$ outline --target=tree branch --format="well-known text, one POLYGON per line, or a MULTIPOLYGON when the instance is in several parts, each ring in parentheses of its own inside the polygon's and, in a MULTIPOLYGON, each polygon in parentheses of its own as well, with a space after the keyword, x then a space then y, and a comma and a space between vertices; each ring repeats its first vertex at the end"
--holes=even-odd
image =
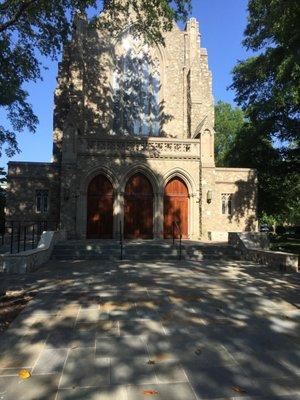
MULTIPOLYGON (((3 32, 12 26, 17 23, 20 18, 26 11, 30 6, 38 0, 28 0, 21 4, 21 5, 18 10, 13 16, 12 18, 5 23, 1 25, 0 26, 0 33, 3 32)), ((5 6, 5 3, 2 5, 5 6)))
POLYGON ((10 5, 11 0, 8 0, 4 1, 4 3, 0 4, 0 12, 2 12, 6 10, 11 4, 10 5))

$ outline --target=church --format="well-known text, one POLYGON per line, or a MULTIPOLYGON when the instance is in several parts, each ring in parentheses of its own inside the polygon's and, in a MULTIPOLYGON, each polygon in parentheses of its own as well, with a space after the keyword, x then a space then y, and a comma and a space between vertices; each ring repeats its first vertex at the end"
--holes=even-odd
POLYGON ((212 75, 209 69, 207 50, 202 46, 198 20, 191 18, 183 31, 174 23, 172 30, 164 33, 164 44, 150 44, 141 37, 133 34, 126 22, 117 36, 106 29, 90 24, 84 14, 77 13, 74 19, 72 39, 64 46, 63 58, 59 65, 54 101, 53 156, 51 163, 23 162, 9 162, 6 221, 46 221, 50 227, 53 223, 64 231, 69 239, 108 239, 119 238, 121 233, 125 239, 168 239, 174 234, 188 240, 218 241, 226 240, 229 232, 249 231, 257 228, 256 204, 257 200, 257 179, 255 171, 250 169, 216 167, 214 159, 214 101, 212 93, 212 75))

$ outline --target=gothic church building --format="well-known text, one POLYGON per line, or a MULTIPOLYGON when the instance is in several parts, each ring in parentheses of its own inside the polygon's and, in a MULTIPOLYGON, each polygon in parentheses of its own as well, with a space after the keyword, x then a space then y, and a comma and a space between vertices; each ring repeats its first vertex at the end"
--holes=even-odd
POLYGON ((170 32, 164 33, 165 45, 149 45, 142 38, 133 36, 128 26, 116 37, 106 30, 91 26, 83 14, 76 14, 72 39, 65 47, 62 62, 60 62, 55 96, 53 147, 52 163, 9 162, 8 174, 7 221, 48 221, 49 226, 54 222, 66 231, 68 238, 89 239, 105 239, 118 238, 121 230, 125 238, 157 239, 170 238, 174 227, 178 236, 180 231, 184 239, 197 240, 225 240, 228 232, 252 230, 257 228, 256 205, 256 191, 257 181, 255 171, 248 169, 216 168, 214 158, 214 102, 212 94, 212 76, 208 66, 207 50, 202 48, 198 22, 192 17, 182 32, 175 24, 170 32))

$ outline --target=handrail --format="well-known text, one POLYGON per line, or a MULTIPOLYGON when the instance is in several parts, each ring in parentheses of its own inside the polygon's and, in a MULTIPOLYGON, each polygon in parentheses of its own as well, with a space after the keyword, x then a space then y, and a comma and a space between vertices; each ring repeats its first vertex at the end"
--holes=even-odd
POLYGON ((175 243, 175 229, 176 227, 179 233, 179 260, 183 259, 182 258, 182 233, 180 223, 177 222, 179 221, 173 220, 172 226, 173 240, 173 246, 175 243))
POLYGON ((122 262, 123 258, 123 240, 122 227, 122 223, 120 220, 119 226, 120 242, 120 259, 122 262))
POLYGON ((44 230, 48 230, 49 223, 55 223, 55 230, 59 229, 58 228, 58 221, 51 220, 28 221, 23 220, 19 221, 12 220, 5 223, 11 225, 8 228, 7 235, 9 239, 10 254, 13 254, 14 252, 19 253, 21 249, 25 252, 28 247, 34 248, 44 230), (16 246, 13 245, 16 244, 16 246))

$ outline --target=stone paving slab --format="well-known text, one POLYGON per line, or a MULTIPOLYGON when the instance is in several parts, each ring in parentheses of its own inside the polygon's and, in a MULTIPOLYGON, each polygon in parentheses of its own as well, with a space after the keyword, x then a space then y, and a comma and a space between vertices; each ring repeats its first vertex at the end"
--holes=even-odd
POLYGON ((57 395, 56 400, 79 400, 83 399, 92 400, 128 400, 126 387, 118 386, 111 386, 111 385, 107 387, 95 388, 85 388, 63 389, 59 390, 57 395))
POLYGON ((251 263, 210 260, 202 262, 122 262, 101 262, 94 260, 86 262, 51 262, 35 273, 20 277, 11 277, 8 283, 13 288, 20 284, 36 291, 36 296, 0 338, 0 400, 31 400, 90 399, 95 400, 129 400, 154 398, 164 400, 300 400, 300 276, 279 273, 251 263), (33 375, 25 382, 17 374, 21 368, 27 368, 33 375))
POLYGON ((62 378, 59 384, 59 388, 66 389, 70 389, 76 387, 96 387, 108 385, 110 384, 110 360, 107 358, 95 358, 95 348, 77 348, 69 351, 63 370, 62 378))

